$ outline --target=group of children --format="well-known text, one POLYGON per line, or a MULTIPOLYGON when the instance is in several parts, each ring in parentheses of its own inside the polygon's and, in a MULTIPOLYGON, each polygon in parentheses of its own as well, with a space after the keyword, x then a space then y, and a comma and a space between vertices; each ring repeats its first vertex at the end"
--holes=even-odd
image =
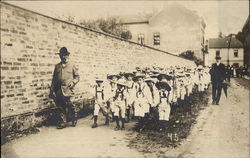
POLYGON ((148 117, 152 108, 157 109, 158 115, 157 119, 161 125, 160 129, 161 131, 169 120, 171 109, 171 105, 185 106, 186 100, 190 99, 190 95, 195 87, 199 92, 203 92, 208 88, 210 80, 209 68, 200 66, 194 68, 182 67, 158 68, 160 67, 144 68, 136 68, 136 71, 132 73, 121 73, 117 75, 108 75, 106 79, 96 79, 95 91, 94 122, 92 128, 98 127, 97 121, 100 110, 105 117, 105 124, 109 126, 110 119, 116 122, 115 130, 125 130, 125 122, 129 122, 132 117, 137 119, 139 125, 143 123, 144 118, 148 117))

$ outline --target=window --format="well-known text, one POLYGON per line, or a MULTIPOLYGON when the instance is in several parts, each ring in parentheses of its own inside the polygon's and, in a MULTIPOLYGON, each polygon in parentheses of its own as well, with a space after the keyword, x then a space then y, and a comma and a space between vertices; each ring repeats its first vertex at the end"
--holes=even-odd
POLYGON ((234 50, 234 57, 236 57, 237 59, 238 55, 238 50, 236 50, 238 49, 234 50))
POLYGON ((220 56, 220 50, 216 50, 216 56, 220 56))
POLYGON ((154 45, 160 45, 160 33, 154 33, 153 37, 154 39, 154 45))
POLYGON ((138 43, 144 45, 145 44, 144 41, 144 37, 145 39, 144 34, 138 34, 138 43))

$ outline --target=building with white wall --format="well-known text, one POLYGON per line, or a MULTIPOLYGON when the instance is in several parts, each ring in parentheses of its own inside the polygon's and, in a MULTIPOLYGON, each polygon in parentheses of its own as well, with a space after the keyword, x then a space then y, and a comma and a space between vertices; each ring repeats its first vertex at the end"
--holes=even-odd
POLYGON ((123 24, 126 29, 130 30, 132 34, 132 40, 141 44, 147 45, 171 53, 175 54, 179 54, 185 51, 190 50, 194 51, 196 56, 202 58, 202 52, 201 50, 204 46, 204 32, 206 25, 204 21, 201 17, 197 15, 197 13, 188 9, 181 5, 177 4, 173 4, 168 6, 161 11, 155 15, 149 18, 144 17, 140 16, 133 16, 122 18, 123 24))
POLYGON ((244 62, 244 55, 243 44, 237 39, 233 36, 234 37, 215 38, 209 39, 208 46, 208 53, 205 60, 205 65, 209 65, 208 66, 215 62, 215 58, 216 56, 220 56, 221 58, 221 62, 225 64, 226 65, 234 65, 243 66, 244 62))

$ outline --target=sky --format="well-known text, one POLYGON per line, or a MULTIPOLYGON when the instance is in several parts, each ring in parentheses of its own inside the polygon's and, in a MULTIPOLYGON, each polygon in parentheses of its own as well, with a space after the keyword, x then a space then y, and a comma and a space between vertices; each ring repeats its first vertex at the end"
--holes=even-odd
POLYGON ((6 2, 31 10, 50 16, 58 18, 68 17, 69 15, 75 17, 76 22, 82 19, 86 20, 112 16, 132 15, 145 12, 144 13, 163 10, 162 9, 168 5, 172 3, 179 3, 189 9, 197 12, 198 15, 204 18, 207 26, 205 32, 207 38, 213 38, 217 37, 220 31, 225 35, 232 33, 238 33, 242 28, 249 14, 249 0, 219 1, 215 0, 211 1, 186 0, 178 1, 117 1, 106 1, 102 0, 102 1, 40 1, 6 1, 6 2))

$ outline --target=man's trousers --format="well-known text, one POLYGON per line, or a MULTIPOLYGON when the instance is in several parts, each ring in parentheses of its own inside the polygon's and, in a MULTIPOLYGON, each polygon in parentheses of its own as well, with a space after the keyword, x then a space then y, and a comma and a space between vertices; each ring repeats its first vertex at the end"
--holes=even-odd
POLYGON ((55 102, 58 108, 57 113, 58 122, 59 124, 66 123, 68 121, 76 121, 77 117, 77 114, 76 109, 74 105, 70 99, 72 98, 63 96, 58 96, 55 98, 55 102))
POLYGON ((218 103, 219 103, 221 95, 222 87, 222 83, 220 82, 213 82, 212 85, 212 96, 213 102, 218 103))

